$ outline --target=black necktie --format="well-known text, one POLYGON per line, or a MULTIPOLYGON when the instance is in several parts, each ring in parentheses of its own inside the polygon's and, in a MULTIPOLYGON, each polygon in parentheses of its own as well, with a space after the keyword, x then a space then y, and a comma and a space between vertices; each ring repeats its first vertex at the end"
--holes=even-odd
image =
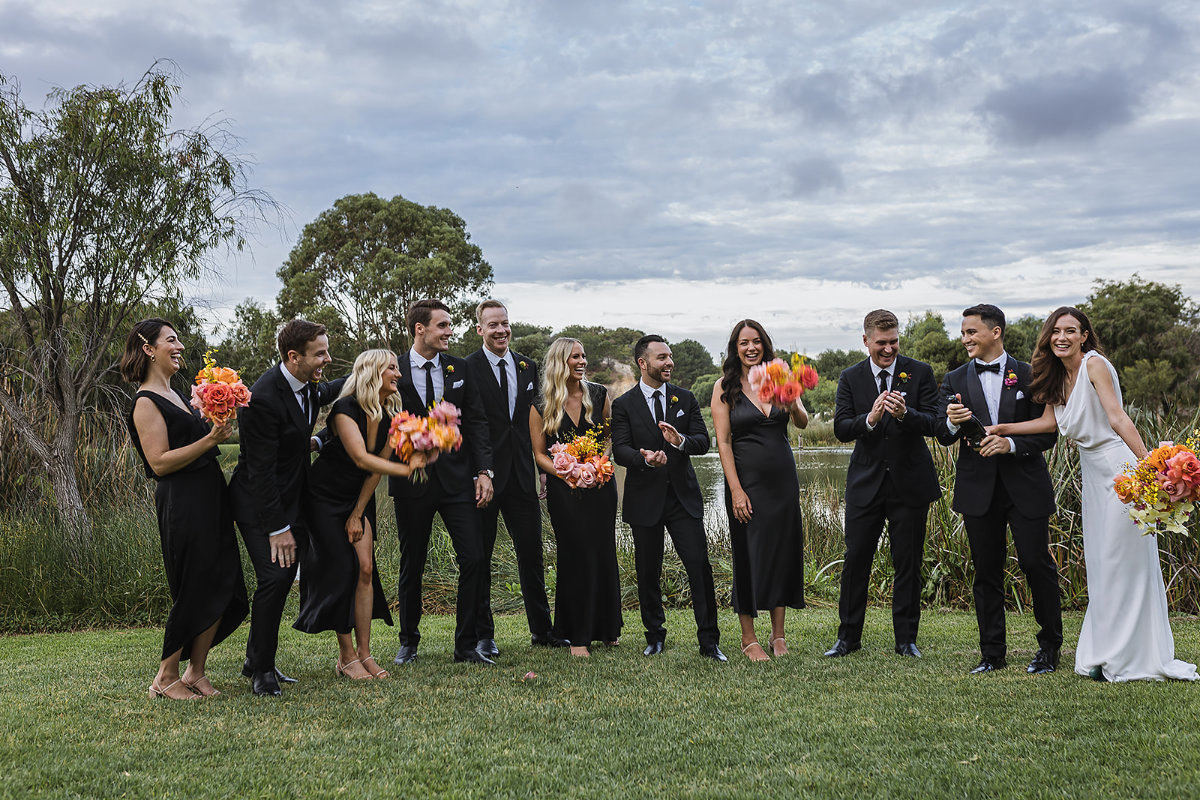
POLYGON ((659 423, 664 421, 665 417, 662 404, 662 394, 660 390, 656 390, 651 394, 654 402, 654 412, 655 422, 659 423))
POLYGON ((306 402, 306 418, 310 423, 315 422, 316 410, 317 406, 316 387, 311 382, 305 385, 304 394, 306 402))
POLYGON ((879 373, 879 389, 881 394, 887 392, 888 390, 887 380, 889 376, 889 371, 884 370, 879 373))
POLYGON ((998 362, 990 364, 984 364, 977 361, 975 365, 977 371, 999 373, 1001 369, 1001 364, 998 362))
POLYGON ((499 369, 499 384, 501 393, 504 398, 510 420, 512 416, 512 411, 509 398, 507 364, 505 359, 500 359, 497 365, 499 369))
POLYGON ((432 374, 433 362, 426 362, 422 368, 426 371, 425 382, 425 392, 426 406, 431 407, 435 402, 434 392, 435 392, 432 374))

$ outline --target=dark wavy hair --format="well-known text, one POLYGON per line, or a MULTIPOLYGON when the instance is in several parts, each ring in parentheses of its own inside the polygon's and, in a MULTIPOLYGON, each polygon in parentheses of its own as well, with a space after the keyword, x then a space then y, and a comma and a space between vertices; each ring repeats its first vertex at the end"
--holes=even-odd
POLYGON ((1067 371, 1060 358, 1054 355, 1051 342, 1054 327, 1063 316, 1069 315, 1078 319, 1081 333, 1086 334, 1080 348, 1084 352, 1095 351, 1103 355, 1099 339, 1086 314, 1077 308, 1064 306, 1053 311, 1044 323, 1038 336, 1032 359, 1032 376, 1030 386, 1030 393, 1033 400, 1038 403, 1057 405, 1065 404, 1067 395, 1067 371))
POLYGON ((772 341, 761 324, 754 320, 747 318, 736 323, 731 332, 722 366, 721 392, 720 399, 731 407, 737 393, 741 391, 742 364, 738 355, 737 343, 741 330, 747 327, 754 329, 760 336, 762 344, 762 353, 761 364, 775 359, 772 341))
POLYGON ((160 318, 148 318, 135 323, 127 338, 119 367, 122 378, 128 382, 140 384, 145 380, 151 361, 143 349, 144 345, 155 346, 163 328, 166 327, 175 330, 175 326, 167 320, 160 318))

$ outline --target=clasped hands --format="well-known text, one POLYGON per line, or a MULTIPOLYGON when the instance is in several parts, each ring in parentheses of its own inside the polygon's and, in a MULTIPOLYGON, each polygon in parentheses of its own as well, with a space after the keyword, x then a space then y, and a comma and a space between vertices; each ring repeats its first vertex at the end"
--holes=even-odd
MULTIPOLYGON (((653 467, 667 466, 668 461, 666 452, 662 450, 649 450, 644 448, 639 450, 647 465, 653 467)), ((664 421, 657 424, 664 438, 669 445, 676 447, 680 446, 684 440, 682 435, 670 424, 664 421)))
POLYGON ((880 394, 874 403, 867 417, 868 424, 873 427, 879 423, 885 413, 890 414, 897 420, 903 420, 907 412, 906 401, 903 393, 892 390, 880 394))

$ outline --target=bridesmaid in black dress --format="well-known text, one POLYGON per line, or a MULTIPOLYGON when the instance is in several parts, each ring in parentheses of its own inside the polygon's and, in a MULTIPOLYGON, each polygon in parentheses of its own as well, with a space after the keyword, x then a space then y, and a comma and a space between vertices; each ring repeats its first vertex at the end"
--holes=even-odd
POLYGON ((613 480, 600 487, 571 489, 555 472, 548 448, 557 441, 568 441, 589 430, 599 428, 607 439, 611 407, 605 386, 584 380, 587 361, 582 344, 576 339, 556 338, 546 354, 540 398, 530 410, 530 436, 537 465, 548 475, 547 505, 556 540, 557 570, 553 634, 570 642, 572 656, 589 657, 588 646, 595 640, 616 646, 622 624, 619 571, 616 557, 615 528, 618 496, 613 480))
POLYGON ((120 367, 124 380, 140 385, 128 421, 131 438, 149 477, 157 481, 155 500, 164 564, 173 604, 166 621, 160 667, 148 691, 150 697, 188 699, 219 694, 204 673, 209 649, 226 638, 248 615, 248 606, 227 485, 218 461, 217 445, 231 436, 231 425, 210 427, 170 385, 170 378, 181 368, 184 347, 171 323, 154 317, 136 324, 127 339, 120 367), (186 672, 180 676, 180 660, 189 661, 186 672))
POLYGON ((371 619, 383 619, 390 627, 393 623, 375 565, 375 490, 383 473, 405 477, 426 464, 425 454, 414 453, 406 464, 391 460, 392 450, 387 441, 391 419, 401 411, 397 386, 400 372, 396 355, 385 348, 361 352, 326 422, 332 436, 310 468, 305 507, 311 538, 300 568, 300 610, 294 628, 309 633, 333 630, 337 635, 339 655, 335 665, 336 674, 353 679, 387 678, 390 674, 379 666, 370 652, 371 619))
POLYGON ((771 622, 769 645, 775 657, 787 654, 784 626, 786 607, 804 608, 803 533, 796 465, 787 434, 788 419, 799 429, 808 426, 808 414, 799 399, 786 408, 760 405, 747 379, 751 367, 775 359, 771 340, 760 324, 750 318, 734 325, 723 364, 723 377, 711 400, 713 423, 726 485, 725 500, 729 519, 733 566, 733 608, 739 616, 743 652, 754 662, 770 658, 758 642, 754 624, 758 609, 769 610, 771 622))

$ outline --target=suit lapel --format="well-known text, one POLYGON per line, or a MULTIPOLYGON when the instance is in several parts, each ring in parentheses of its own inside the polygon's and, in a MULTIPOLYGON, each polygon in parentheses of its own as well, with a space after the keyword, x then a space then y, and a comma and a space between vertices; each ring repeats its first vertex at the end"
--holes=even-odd
POLYGON ((975 415, 985 426, 993 424, 990 413, 975 364, 975 360, 971 359, 967 366, 967 390, 970 397, 969 406, 975 415))
MULTIPOLYGON (((877 380, 869 358, 861 363, 860 385, 863 395, 867 400, 867 413, 870 414, 870 409, 876 399, 880 394, 877 380)), ((887 426, 891 417, 885 413, 876 427, 881 428, 887 426)), ((889 371, 894 373, 895 367, 895 362, 889 371)), ((893 373, 893 382, 895 378, 893 373)))
POLYGON ((417 413, 423 413, 423 406, 418 393, 413 383, 411 361, 407 352, 398 382, 398 390, 401 395, 403 406, 409 409, 418 409, 417 413))
POLYGON ((1008 422, 1014 421, 1016 402, 1016 383, 1012 386, 1005 385, 1004 381, 1010 370, 1016 374, 1016 362, 1011 356, 1005 361, 1001 374, 1001 392, 998 404, 998 421, 1008 422))
MULTIPOLYGON (((280 365, 277 369, 276 384, 281 394, 282 401, 288 409, 288 413, 295 425, 302 428, 306 426, 305 414, 301 408, 295 393, 292 389, 287 379, 283 374, 284 367, 280 365)), ((311 422, 307 426, 311 429, 311 422)))

